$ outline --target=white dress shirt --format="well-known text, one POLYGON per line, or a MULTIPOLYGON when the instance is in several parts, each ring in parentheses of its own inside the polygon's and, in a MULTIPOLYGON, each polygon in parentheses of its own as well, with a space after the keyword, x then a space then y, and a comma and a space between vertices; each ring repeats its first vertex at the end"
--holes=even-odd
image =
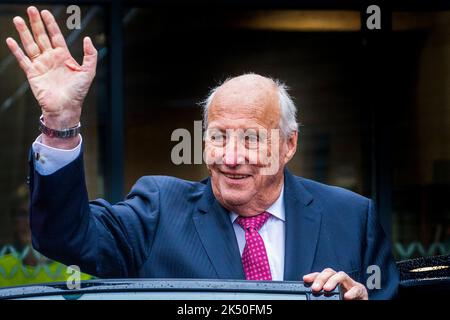
POLYGON ((42 175, 49 175, 55 172, 71 162, 77 158, 81 150, 82 138, 80 134, 80 141, 78 145, 73 149, 68 150, 55 148, 46 145, 42 143, 42 134, 40 134, 32 145, 32 147, 34 154, 35 164, 35 168, 38 173, 42 175))
MULTIPOLYGON (((283 193, 284 195, 284 186, 283 186, 279 197, 266 211, 271 214, 269 218, 259 231, 259 233, 263 239, 267 254, 272 277, 272 280, 282 281, 284 278, 285 232, 285 210, 283 193)), ((243 252, 246 242, 244 229, 237 223, 238 214, 231 212, 230 216, 236 236, 241 256, 243 252)))
MULTIPOLYGON (((266 223, 262 226, 259 232, 264 242, 268 257, 272 280, 282 281, 284 277, 285 239, 285 222, 284 185, 278 198, 266 211, 270 213, 270 216, 266 223)), ((55 148, 42 144, 41 135, 35 141, 32 146, 35 157, 35 167, 37 172, 42 175, 49 175, 57 171, 77 158, 81 150, 82 139, 80 134, 80 143, 74 149, 68 150, 55 148)), ((245 232, 236 220, 239 215, 231 211, 230 215, 241 256, 246 242, 245 237, 245 232)))

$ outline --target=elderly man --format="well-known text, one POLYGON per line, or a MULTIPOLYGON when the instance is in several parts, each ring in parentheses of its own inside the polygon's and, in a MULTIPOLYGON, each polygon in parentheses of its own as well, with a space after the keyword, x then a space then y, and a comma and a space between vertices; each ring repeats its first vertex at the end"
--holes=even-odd
POLYGON ((332 290, 340 283, 346 299, 390 298, 395 295, 399 275, 390 254, 390 247, 380 226, 371 201, 350 191, 325 185, 292 175, 285 167, 296 151, 298 137, 295 107, 282 84, 261 76, 250 74, 230 79, 214 90, 205 103, 205 157, 211 177, 200 182, 191 182, 171 177, 147 176, 139 179, 123 202, 111 204, 101 199, 89 202, 84 179, 82 142, 79 127, 82 104, 95 74, 97 53, 89 37, 84 38, 84 62, 80 66, 71 56, 59 28, 50 12, 30 7, 28 11, 32 34, 22 18, 16 16, 13 21, 19 33, 25 53, 11 37, 5 40, 25 73, 42 110, 40 125, 42 133, 33 144, 30 160, 31 224, 34 247, 45 255, 64 263, 79 265, 82 271, 102 277, 214 278, 258 280, 286 280, 311 282, 313 291, 332 290))

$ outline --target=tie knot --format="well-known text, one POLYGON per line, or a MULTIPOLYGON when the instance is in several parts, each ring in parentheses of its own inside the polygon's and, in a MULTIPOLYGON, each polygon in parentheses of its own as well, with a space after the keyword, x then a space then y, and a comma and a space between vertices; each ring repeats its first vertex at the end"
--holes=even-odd
POLYGON ((249 230, 254 229, 257 231, 264 225, 270 216, 271 215, 267 212, 263 212, 263 213, 250 217, 245 217, 239 216, 237 219, 238 224, 245 230, 249 230))

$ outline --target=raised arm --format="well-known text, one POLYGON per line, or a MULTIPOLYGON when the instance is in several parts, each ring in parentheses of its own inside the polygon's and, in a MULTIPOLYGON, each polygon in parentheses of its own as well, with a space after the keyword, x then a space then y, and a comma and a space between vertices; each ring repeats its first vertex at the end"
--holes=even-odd
MULTIPOLYGON (((33 246, 46 256, 69 265, 74 264, 80 267, 81 271, 102 277, 124 277, 137 276, 140 267, 147 257, 157 223, 159 213, 158 190, 156 185, 146 180, 136 185, 124 201, 116 204, 111 204, 102 199, 89 202, 85 181, 82 152, 72 161, 52 173, 39 171, 36 167, 40 162, 34 158, 34 148, 29 160, 30 170, 29 182, 30 190, 30 220, 33 246)), ((34 7, 29 7, 27 11, 31 27, 31 32, 23 18, 15 17, 13 21, 22 42, 23 50, 13 38, 7 38, 6 43, 24 71, 41 109, 46 127, 58 130, 73 127, 79 123, 83 102, 95 75, 97 52, 89 37, 83 38, 84 56, 82 65, 78 64, 70 54, 63 36, 52 14, 47 9, 40 12, 34 7)), ((43 133, 41 142, 45 145, 59 149, 72 149, 79 145, 80 136, 64 139, 47 136, 43 133)))
MULTIPOLYGON (((36 7, 30 6, 27 11, 31 27, 31 32, 23 18, 16 16, 13 21, 21 39, 23 50, 13 38, 9 37, 6 40, 7 45, 16 58, 20 66, 27 76, 32 91, 40 106, 44 120, 46 126, 56 130, 60 130, 76 126, 80 121, 82 105, 95 75, 97 60, 97 52, 89 37, 83 38, 84 56, 82 65, 78 64, 69 51, 64 38, 52 14, 47 10, 38 11, 36 7)), ((79 137, 64 139, 43 135, 43 143, 49 146, 62 149, 73 149, 79 142, 79 137)))

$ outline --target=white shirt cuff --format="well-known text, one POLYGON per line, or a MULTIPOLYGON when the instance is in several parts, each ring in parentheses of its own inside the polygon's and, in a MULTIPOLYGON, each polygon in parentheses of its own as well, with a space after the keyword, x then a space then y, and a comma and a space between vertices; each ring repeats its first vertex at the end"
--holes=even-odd
POLYGON ((74 148, 69 150, 63 149, 54 148, 46 145, 42 143, 42 134, 40 134, 32 145, 34 162, 35 168, 38 173, 42 175, 49 175, 53 173, 62 168, 76 159, 79 155, 81 151, 82 138, 80 134, 80 141, 78 145, 74 148))

